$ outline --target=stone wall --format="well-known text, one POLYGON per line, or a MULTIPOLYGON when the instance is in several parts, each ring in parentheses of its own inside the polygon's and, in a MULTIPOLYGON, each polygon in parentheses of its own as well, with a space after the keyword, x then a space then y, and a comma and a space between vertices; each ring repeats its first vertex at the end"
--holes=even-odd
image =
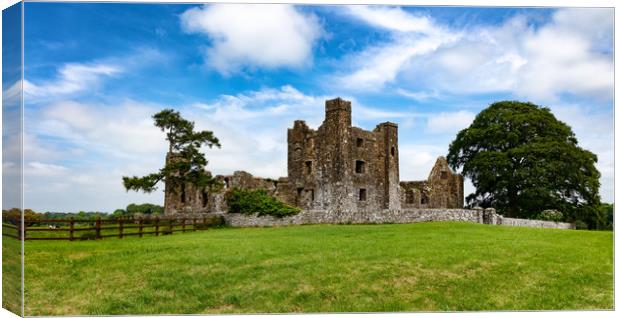
POLYGON ((290 217, 278 218, 270 216, 262 216, 227 213, 222 214, 228 225, 238 227, 271 226, 313 224, 347 224, 388 223, 409 223, 433 221, 461 221, 478 223, 481 218, 480 211, 461 209, 415 209, 411 210, 386 210, 375 212, 363 212, 313 211, 303 211, 296 215, 290 217))
POLYGON ((476 208, 474 209, 412 209, 388 210, 369 212, 325 211, 312 210, 308 211, 303 211, 293 216, 280 218, 269 216, 248 215, 233 213, 210 213, 206 216, 220 216, 224 218, 226 224, 233 227, 264 227, 311 224, 370 224, 393 223, 411 223, 435 221, 456 221, 495 225, 519 226, 541 228, 574 229, 573 224, 565 223, 523 219, 505 218, 497 214, 494 209, 486 209, 476 208))
POLYGON ((566 229, 575 229, 575 225, 571 223, 558 222, 538 220, 521 219, 513 218, 501 217, 501 225, 523 227, 547 228, 566 229))
POLYGON ((248 215, 233 213, 213 213, 209 215, 221 215, 226 220, 226 224, 235 227, 278 226, 287 225, 318 224, 347 224, 388 223, 410 223, 434 221, 461 221, 478 223, 482 223, 482 210, 452 209, 411 209, 409 210, 387 210, 372 212, 320 211, 313 210, 309 211, 303 211, 298 214, 293 216, 280 218, 269 216, 248 215))

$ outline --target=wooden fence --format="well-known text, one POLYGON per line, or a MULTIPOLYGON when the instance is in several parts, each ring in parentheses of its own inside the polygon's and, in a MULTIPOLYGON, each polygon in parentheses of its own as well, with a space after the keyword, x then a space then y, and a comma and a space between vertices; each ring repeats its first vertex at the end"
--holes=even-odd
POLYGON ((94 220, 80 220, 72 218, 66 219, 48 219, 24 220, 23 228, 19 219, 2 220, 2 235, 20 240, 66 240, 72 241, 77 240, 100 239, 114 237, 122 238, 127 236, 166 235, 176 232, 184 232, 202 230, 223 224, 223 219, 219 217, 164 217, 142 218, 120 218, 112 220, 98 218, 94 220))

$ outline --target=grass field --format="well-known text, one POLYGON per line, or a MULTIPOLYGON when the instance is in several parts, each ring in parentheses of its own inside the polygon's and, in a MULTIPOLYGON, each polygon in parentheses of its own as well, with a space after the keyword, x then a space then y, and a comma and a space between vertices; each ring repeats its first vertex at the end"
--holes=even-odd
POLYGON ((26 286, 25 315, 234 313, 301 312, 361 312, 585 309, 611 309, 613 305, 613 233, 503 227, 464 223, 431 223, 371 225, 319 225, 275 228, 219 229, 158 237, 111 239, 99 241, 26 241, 26 286))
POLYGON ((22 297, 21 290, 21 241, 7 237, 2 237, 2 307, 21 316, 22 307, 21 302, 22 297))

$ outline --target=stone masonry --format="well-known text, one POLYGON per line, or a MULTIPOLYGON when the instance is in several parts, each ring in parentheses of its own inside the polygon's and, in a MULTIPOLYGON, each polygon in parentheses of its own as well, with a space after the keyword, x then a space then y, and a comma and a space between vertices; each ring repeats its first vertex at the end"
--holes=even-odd
MULTIPOLYGON (((379 211, 396 211, 414 209, 459 209, 463 207, 463 177, 451 171, 445 158, 439 156, 426 181, 399 181, 398 125, 388 122, 380 123, 371 132, 351 125, 351 102, 338 98, 325 102, 325 119, 317 129, 311 129, 303 120, 297 120, 287 132, 288 146, 288 176, 276 179, 258 178, 240 170, 229 176, 216 176, 225 185, 218 191, 198 189, 189 183, 179 189, 165 189, 165 214, 170 215, 179 214, 225 212, 227 208, 224 198, 225 192, 233 188, 263 189, 283 202, 296 206, 307 212, 333 214, 354 214, 365 215, 379 211)), ((173 156, 169 154, 166 160, 172 160, 173 156)))
POLYGON ((295 215, 281 218, 270 216, 247 215, 243 214, 218 212, 199 215, 198 217, 221 217, 227 226, 238 227, 267 227, 312 224, 370 224, 393 223, 410 223, 440 221, 467 222, 491 225, 514 226, 541 228, 566 229, 574 229, 575 225, 571 223, 521 219, 505 218, 498 214, 491 208, 458 209, 417 208, 413 209, 388 210, 359 212, 333 211, 323 211, 305 210, 295 215))

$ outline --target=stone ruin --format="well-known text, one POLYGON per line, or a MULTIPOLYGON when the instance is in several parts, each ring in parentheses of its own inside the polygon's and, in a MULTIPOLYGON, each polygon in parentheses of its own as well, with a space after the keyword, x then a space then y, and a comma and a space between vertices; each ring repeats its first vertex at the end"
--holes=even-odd
MULTIPOLYGON (((302 120, 296 120, 287 133, 288 145, 288 176, 275 179, 255 177, 245 171, 237 171, 232 175, 216 176, 223 184, 223 189, 212 191, 187 184, 177 189, 165 188, 165 214, 227 212, 225 193, 233 188, 250 189, 264 189, 271 195, 288 204, 296 206, 306 211, 333 211, 349 213, 389 210, 440 208, 463 208, 463 177, 450 169, 444 157, 439 156, 426 181, 399 181, 398 125, 390 122, 380 123, 371 132, 351 125, 351 102, 338 98, 325 102, 325 120, 316 130, 312 129, 302 120)), ((166 160, 173 160, 174 156, 168 153, 166 160)))

